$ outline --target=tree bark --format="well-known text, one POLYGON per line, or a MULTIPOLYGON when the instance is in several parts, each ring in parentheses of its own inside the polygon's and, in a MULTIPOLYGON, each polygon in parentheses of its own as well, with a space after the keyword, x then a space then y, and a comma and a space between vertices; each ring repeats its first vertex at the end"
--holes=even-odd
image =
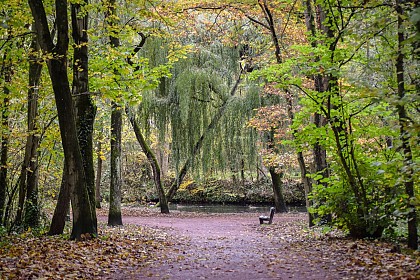
POLYGON ((408 233, 408 247, 416 251, 418 247, 417 218, 416 208, 412 201, 415 198, 414 189, 413 155, 410 143, 410 133, 407 128, 409 126, 409 122, 404 100, 403 100, 406 94, 404 77, 405 73, 403 48, 405 42, 403 18, 405 17, 402 6, 402 0, 397 0, 396 10, 398 15, 398 30, 397 34, 398 38, 398 49, 396 61, 396 74, 398 87, 397 90, 400 101, 397 105, 398 115, 400 130, 401 145, 404 161, 404 171, 401 172, 405 178, 404 183, 406 195, 408 196, 407 201, 407 207, 409 210, 407 215, 408 233))
POLYGON ((113 226, 122 225, 121 206, 121 187, 122 183, 121 172, 121 142, 122 120, 122 109, 119 105, 112 101, 111 124, 111 172, 110 195, 109 209, 108 220, 108 225, 113 226))
POLYGON ((44 7, 41 0, 28 0, 35 23, 38 41, 43 52, 53 56, 53 58, 47 60, 47 64, 53 88, 57 110, 62 143, 68 174, 67 181, 70 188, 70 193, 73 210, 73 226, 71 235, 71 239, 80 239, 84 236, 97 234, 96 222, 96 213, 92 212, 91 204, 89 198, 84 171, 82 158, 78 141, 73 100, 71 94, 67 70, 67 55, 69 40, 68 27, 67 0, 55 0, 57 36, 56 44, 50 34, 44 7))
POLYGON ((272 179, 272 184, 274 195, 274 200, 277 214, 278 213, 282 213, 287 212, 287 208, 284 199, 282 192, 282 188, 283 184, 282 179, 283 174, 278 172, 277 172, 275 167, 269 167, 269 171, 272 179))
POLYGON ((99 140, 98 142, 97 157, 97 170, 96 175, 95 192, 96 208, 99 209, 101 208, 102 197, 101 194, 100 189, 102 177, 102 167, 103 163, 102 158, 102 140, 99 140))
MULTIPOLYGON (((113 101, 112 103, 111 122, 111 172, 110 195, 110 201, 108 219, 108 225, 111 226, 122 225, 121 208, 121 185, 122 181, 121 176, 121 141, 122 119, 122 107, 113 101)), ((110 28, 110 44, 112 48, 117 48, 121 45, 119 39, 114 32, 117 25, 116 18, 117 18, 116 11, 116 0, 110 0, 105 3, 106 7, 105 20, 110 28)), ((114 69, 114 73, 118 74, 118 69, 114 69)))
MULTIPOLYGON (((275 50, 275 56, 277 64, 282 64, 281 50, 279 40, 277 34, 273 17, 270 9, 268 5, 267 0, 262 0, 264 1, 259 1, 259 5, 264 15, 265 20, 267 23, 267 25, 262 25, 269 30, 272 40, 273 45, 275 50)), ((301 173, 302 182, 304 185, 305 193, 306 205, 308 208, 311 204, 308 196, 312 190, 312 184, 308 177, 307 178, 308 172, 306 165, 305 160, 301 152, 297 152, 296 156, 298 161, 301 173)), ((294 119, 293 104, 293 96, 290 91, 286 89, 285 91, 286 107, 287 113, 291 123, 293 123, 294 119)), ((313 216, 308 210, 308 218, 309 226, 313 226, 313 216)), ((298 130, 293 130, 292 133, 294 139, 298 130)))
MULTIPOLYGON (((329 173, 327 161, 327 156, 325 148, 319 143, 319 140, 317 140, 313 147, 314 167, 313 173, 322 174, 322 178, 329 178, 329 173)), ((314 9, 312 5, 312 0, 304 0, 305 10, 305 19, 307 31, 309 32, 314 39, 316 36, 316 29, 315 22, 314 9)), ((311 76, 314 82, 315 90, 320 93, 325 91, 328 86, 329 82, 328 77, 324 77, 319 74, 311 76)), ((324 116, 318 113, 314 113, 313 122, 317 128, 322 128, 327 124, 326 120, 324 116)), ((323 21, 325 20, 325 16, 318 14, 317 17, 320 21, 318 24, 319 28, 326 31, 323 25, 323 21)), ((311 45, 314 49, 318 44, 315 40, 311 40, 311 45)), ((321 182, 319 179, 316 183, 319 185, 323 185, 327 188, 326 183, 321 182)), ((326 221, 331 221, 331 217, 329 216, 323 217, 326 221)), ((314 57, 315 61, 319 61, 319 57, 314 57)), ((313 216, 312 218, 312 225, 313 223, 313 216)))
POLYGON ((142 134, 139 125, 136 121, 130 107, 126 106, 126 113, 128 116, 131 124, 135 133, 136 137, 152 168, 155 186, 158 193, 159 198, 159 202, 161 209, 161 213, 169 213, 169 209, 167 199, 165 195, 161 180, 161 176, 160 167, 157 159, 155 155, 147 143, 142 134))
MULTIPOLYGON (((81 152, 86 182, 89 198, 91 204, 92 212, 95 212, 95 176, 93 158, 93 138, 94 124, 96 112, 96 108, 89 92, 88 81, 88 36, 87 32, 88 26, 88 13, 82 10, 88 4, 88 0, 85 0, 78 4, 71 4, 72 35, 74 43, 73 81, 72 92, 75 97, 75 109, 78 140, 81 152), (80 13, 84 14, 81 17, 80 13)), ((95 228, 97 223, 96 218, 94 214, 94 220, 95 228)))
POLYGON ((19 189, 25 192, 26 189, 26 199, 24 225, 26 227, 37 227, 39 224, 39 217, 40 213, 38 199, 38 180, 39 176, 38 163, 38 149, 40 140, 37 134, 38 100, 38 89, 41 76, 42 65, 38 57, 39 47, 36 36, 33 36, 31 44, 31 49, 29 69, 28 109, 28 133, 25 154, 20 183, 25 186, 19 189))
MULTIPOLYGON (((1 109, 1 133, 0 162, 0 224, 3 224, 4 207, 5 205, 7 189, 8 181, 8 150, 10 133, 9 120, 9 95, 10 91, 7 84, 11 82, 11 63, 7 55, 7 50, 3 57, 3 61, 2 65, 1 74, 4 78, 3 97, 1 109)), ((5 221, 8 217, 4 217, 5 221)))
POLYGON ((69 211, 70 207, 70 187, 67 181, 68 175, 68 170, 65 163, 64 164, 62 180, 59 193, 57 202, 52 219, 52 220, 48 234, 51 235, 58 235, 63 233, 65 225, 67 215, 69 211))
POLYGON ((303 154, 302 152, 298 152, 297 155, 299 166, 301 173, 301 180, 303 184, 305 193, 305 203, 308 214, 308 226, 312 227, 313 226, 315 225, 314 220, 314 216, 311 212, 310 214, 309 208, 313 206, 313 202, 309 197, 312 191, 312 184, 311 180, 307 175, 308 173, 303 154))

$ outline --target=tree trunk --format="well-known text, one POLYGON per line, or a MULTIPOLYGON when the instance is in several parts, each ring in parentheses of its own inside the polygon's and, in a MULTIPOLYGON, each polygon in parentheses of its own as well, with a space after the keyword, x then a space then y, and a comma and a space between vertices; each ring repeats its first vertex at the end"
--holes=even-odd
POLYGON ((26 199, 24 225, 26 227, 37 227, 39 224, 39 217, 40 213, 38 199, 38 181, 39 177, 38 162, 38 157, 39 137, 36 133, 38 129, 37 125, 38 109, 38 89, 41 76, 42 65, 39 60, 38 54, 39 50, 39 46, 34 35, 31 44, 31 51, 29 69, 28 109, 28 134, 25 152, 24 163, 22 167, 21 183, 26 186, 18 188, 21 190, 26 190, 26 199))
MULTIPOLYGON (((2 65, 1 74, 4 78, 3 97, 1 109, 1 126, 0 130, 1 134, 0 161, 0 224, 2 224, 4 212, 4 208, 6 199, 7 188, 8 182, 7 176, 8 170, 8 149, 10 132, 9 121, 9 95, 10 91, 7 84, 11 82, 11 67, 9 58, 7 56, 7 52, 5 52, 2 65)), ((8 217, 4 217, 5 220, 8 217)))
MULTIPOLYGON (((319 140, 313 145, 314 168, 313 172, 322 174, 323 178, 329 178, 329 173, 327 167, 327 159, 326 150, 319 144, 319 140)), ((304 0, 305 10, 305 18, 306 26, 307 30, 314 39, 316 35, 315 17, 311 0, 304 0)), ((324 92, 328 85, 328 78, 324 78, 320 75, 313 75, 312 79, 314 82, 315 90, 318 92, 324 92)), ((313 122, 317 128, 325 127, 326 123, 325 117, 318 113, 315 113, 313 117, 313 122)), ((325 16, 317 15, 317 17, 321 22, 318 23, 320 27, 323 26, 323 21, 325 20, 325 16)), ((317 46, 317 42, 314 40, 311 41, 311 46, 315 48, 317 46)), ((314 217, 311 214, 310 221, 310 225, 314 225, 313 222, 314 217)), ((319 180, 315 183, 324 185, 326 187, 325 183, 323 183, 319 180)), ((325 217, 326 221, 331 221, 331 216, 325 217)), ((318 62, 319 57, 313 58, 318 62)), ((312 205, 312 202, 308 203, 312 205)))
MULTIPOLYGON (((272 40, 275 50, 275 56, 277 64, 281 64, 282 62, 280 45, 276 31, 275 25, 272 14, 266 0, 260 1, 259 2, 260 7, 264 15, 264 17, 268 25, 261 25, 268 29, 271 35, 272 40)), ((312 190, 312 184, 310 180, 307 176, 308 174, 306 166, 305 160, 301 152, 297 152, 297 158, 299 165, 301 173, 302 183, 304 184, 306 205, 308 208, 312 204, 308 196, 312 190)), ((291 124, 294 120, 293 105, 292 94, 286 89, 285 95, 286 101, 287 111, 291 124)), ((308 210, 308 218, 309 226, 313 226, 313 216, 308 210)), ((292 133, 294 139, 298 130, 293 130, 292 133)))
POLYGON ((401 0, 397 0, 396 10, 398 15, 398 51, 396 61, 396 72, 398 88, 398 96, 400 100, 397 106, 400 130, 400 134, 402 149, 404 160, 404 171, 401 172, 405 178, 404 183, 406 195, 408 196, 407 201, 407 208, 410 210, 407 215, 408 231, 408 247, 416 251, 418 247, 417 219, 416 206, 411 201, 415 199, 414 188, 413 156, 410 141, 410 133, 407 128, 410 124, 409 123, 407 112, 403 101, 406 93, 405 90, 405 82, 404 77, 405 73, 403 48, 405 42, 403 18, 405 16, 403 13, 402 2, 401 0))
MULTIPOLYGON (((329 173, 327 161, 327 156, 325 148, 321 146, 318 140, 314 145, 313 150, 314 160, 314 164, 315 168, 314 172, 322 174, 323 178, 329 178, 329 173)), ((306 6, 305 15, 307 29, 315 39, 316 35, 316 31, 315 22, 311 0, 306 0, 306 6)), ((320 93, 325 92, 329 85, 329 76, 315 75, 312 78, 314 82, 315 90, 320 93)), ((317 128, 325 127, 327 121, 324 116, 318 113, 314 113, 314 123, 317 128)), ((318 24, 320 29, 323 29, 325 33, 330 34, 329 28, 324 26, 325 16, 318 8, 319 13, 317 17, 320 21, 318 24)), ((314 49, 318 45, 316 41, 312 40, 311 44, 314 49)), ((324 183, 318 181, 317 184, 321 184, 327 187, 324 183)), ((319 57, 316 57, 315 60, 319 62, 319 57)))
POLYGON ((305 203, 308 214, 308 226, 312 227, 313 226, 315 225, 314 220, 314 216, 311 212, 310 214, 309 208, 313 206, 313 202, 309 197, 312 191, 312 184, 311 179, 307 176, 308 174, 307 168, 305 162, 304 157, 302 152, 298 152, 297 155, 299 165, 301 173, 301 180, 303 184, 305 192, 305 203))
MULTIPOLYGON (((122 119, 122 108, 116 103, 112 101, 111 124, 111 173, 110 196, 110 201, 108 219, 108 225, 111 226, 122 225, 121 208, 121 141, 122 119)), ((110 0, 105 2, 106 6, 105 20, 112 30, 117 27, 116 0, 110 0)), ((110 39, 110 44, 112 48, 118 48, 120 45, 119 37, 115 36, 113 31, 109 37, 110 39)), ((118 74, 118 69, 114 69, 114 73, 118 74)))
POLYGON ((52 220, 48 234, 51 235, 57 235, 62 234, 65 226, 66 217, 70 209, 70 187, 67 181, 68 171, 65 163, 64 166, 61 185, 57 202, 54 212, 52 220))
POLYGON ((144 138, 141 132, 140 127, 136 121, 130 107, 126 106, 126 113, 128 116, 131 124, 135 133, 136 137, 152 168, 155 186, 157 190, 159 198, 159 202, 161 209, 161 213, 169 213, 169 209, 167 199, 165 195, 161 180, 161 176, 160 167, 156 157, 144 138))
POLYGON ((110 199, 109 204, 108 225, 113 226, 122 225, 121 206, 121 187, 122 183, 121 172, 121 142, 122 120, 122 109, 119 105, 112 101, 111 124, 111 168, 110 199))
MULTIPOLYGON (((320 186, 321 184, 325 189, 329 186, 321 179, 325 179, 329 177, 329 172, 327 162, 327 156, 326 151, 320 144, 318 139, 313 148, 313 156, 314 168, 313 173, 320 174, 322 175, 322 178, 318 180, 315 180, 316 184, 320 186)), ((321 114, 315 113, 314 116, 314 123, 318 129, 319 128, 324 127, 326 123, 325 118, 321 114)), ((320 224, 327 224, 332 222, 332 218, 331 214, 327 214, 319 217, 320 221, 319 220, 320 224)), ((321 205, 325 204, 325 200, 320 200, 317 202, 321 205)), ((321 92, 323 91, 318 91, 321 92)))
POLYGON ((102 198, 100 190, 102 177, 102 167, 103 163, 102 158, 102 140, 99 140, 98 144, 97 155, 97 171, 96 175, 95 192, 96 208, 98 209, 102 208, 101 207, 102 198))
MULTIPOLYGON (((74 43, 73 81, 72 92, 75 97, 75 109, 78 140, 82 157, 87 189, 89 195, 89 199, 93 213, 95 210, 95 178, 93 158, 93 134, 96 109, 89 91, 88 82, 88 36, 87 32, 88 26, 88 14, 83 11, 84 7, 88 4, 88 0, 84 0, 81 4, 71 4, 72 35, 74 43), (80 13, 84 14, 81 17, 80 13)), ((97 223, 96 218, 94 214, 94 220, 95 228, 97 223)))
MULTIPOLYGON (((282 183, 283 171, 276 171, 276 166, 272 165, 268 166, 269 172, 271 176, 274 200, 275 202, 276 212, 287 212, 287 208, 284 199, 282 191, 283 181, 282 183)), ((265 136, 268 148, 272 153, 277 154, 279 153, 278 147, 275 142, 274 136, 275 132, 275 128, 271 128, 270 132, 265 132, 265 136)))
POLYGON ((50 33, 44 7, 41 0, 28 0, 34 18, 38 41, 44 53, 53 55, 53 59, 47 60, 48 69, 52 83, 58 115, 62 144, 64 152, 65 162, 68 172, 67 181, 70 188, 70 193, 73 210, 73 226, 71 235, 71 239, 79 239, 83 236, 97 235, 96 220, 96 213, 92 212, 91 204, 89 198, 84 171, 82 158, 78 141, 73 100, 71 94, 67 70, 67 54, 69 41, 68 32, 67 0, 56 0, 55 2, 57 37, 55 45, 50 33))
POLYGON ((277 214, 278 213, 287 212, 287 208, 284 199, 282 192, 282 184, 283 186, 282 178, 283 174, 281 173, 276 172, 276 168, 272 167, 269 167, 269 171, 272 179, 272 184, 274 195, 274 200, 277 214))
POLYGON ((4 212, 4 221, 3 225, 6 227, 10 227, 9 230, 12 230, 13 226, 10 226, 10 218, 10 214, 13 208, 14 204, 14 198, 18 190, 18 186, 16 184, 15 188, 14 186, 6 198, 8 198, 6 206, 4 212))

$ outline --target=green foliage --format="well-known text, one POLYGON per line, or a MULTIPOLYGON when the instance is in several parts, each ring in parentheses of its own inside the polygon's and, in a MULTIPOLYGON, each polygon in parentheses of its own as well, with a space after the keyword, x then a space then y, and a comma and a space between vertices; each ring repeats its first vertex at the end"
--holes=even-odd
MULTIPOLYGON (((323 171, 309 175, 314 183, 311 198, 315 202, 311 211, 321 218, 331 214, 333 223, 348 230, 354 237, 380 236, 385 228, 392 228, 402 219, 406 219, 409 209, 405 195, 404 182, 409 179, 411 169, 414 175, 418 173, 418 114, 418 95, 415 89, 418 63, 411 55, 415 46, 410 39, 405 42, 403 51, 406 56, 407 83, 405 96, 401 99, 395 94, 397 87, 395 64, 397 31, 396 23, 389 20, 390 16, 396 19, 396 12, 391 8, 372 4, 372 8, 341 9, 324 6, 326 1, 317 1, 326 14, 326 19, 322 24, 330 31, 317 30, 314 36, 309 36, 309 40, 313 44, 302 44, 291 47, 295 54, 285 59, 281 64, 271 65, 253 74, 254 77, 263 77, 281 92, 287 90, 299 94, 299 110, 296 112, 292 128, 295 133, 294 145, 298 151, 309 152, 315 144, 321 145, 327 152, 329 177, 324 177, 323 171), (401 150, 401 132, 395 108, 399 106, 407 106, 409 114, 409 137, 413 152, 413 161, 407 165, 401 150), (326 124, 317 128, 308 118, 317 112, 325 118, 326 124), (313 78, 319 77, 328 84, 322 90, 314 88, 313 78)), ((412 37, 413 27, 406 21, 408 39, 412 37)), ((413 176, 416 187, 415 193, 419 193, 417 176, 413 176)), ((412 14, 416 19, 415 10, 412 14)))
MULTIPOLYGON (((140 112, 147 134, 150 135, 151 129, 156 129, 159 142, 171 140, 171 149, 170 160, 176 169, 194 153, 195 145, 202 135, 206 133, 201 151, 193 160, 192 168, 197 174, 205 174, 219 170, 232 169, 238 172, 242 165, 249 166, 241 161, 251 162, 255 160, 255 154, 254 145, 255 135, 245 128, 245 123, 252 113, 252 109, 259 105, 258 88, 251 83, 243 86, 240 93, 234 97, 230 96, 232 87, 238 74, 238 53, 237 49, 218 44, 214 44, 207 47, 198 47, 185 59, 175 63, 170 77, 161 79, 159 87, 154 91, 144 91, 140 112), (215 115, 227 102, 227 107, 221 120, 211 131, 206 131, 215 115), (151 119, 156 127, 150 127, 151 119)), ((156 47, 166 45, 160 40, 155 38, 147 43, 142 51, 146 55, 156 64, 164 59, 164 47, 156 47)))
MULTIPOLYGON (((101 1, 84 6, 82 13, 89 12, 92 27, 89 31, 89 87, 98 107, 97 140, 105 143, 101 157, 107 158, 109 101, 138 106, 138 116, 152 148, 169 158, 172 176, 193 153, 194 147, 221 107, 227 104, 223 117, 206 136, 202 149, 193 160, 193 180, 224 172, 238 179, 242 171, 251 173, 259 161, 256 150, 264 133, 274 131, 275 148, 259 150, 267 166, 277 166, 287 173, 297 173, 294 151, 302 152, 310 162, 313 145, 320 144, 327 152, 329 178, 313 171, 310 177, 315 184, 311 196, 314 202, 312 211, 320 217, 332 215, 334 224, 346 229, 356 236, 377 236, 383 228, 388 233, 405 234, 398 229, 411 210, 409 204, 420 207, 419 116, 419 61, 418 56, 419 10, 405 5, 404 28, 406 39, 401 50, 405 57, 405 97, 398 98, 395 64, 397 52, 396 10, 380 1, 365 2, 335 1, 326 9, 326 1, 313 1, 326 10, 327 20, 322 23, 331 30, 331 35, 320 30, 302 39, 302 20, 293 18, 296 24, 280 20, 285 26, 278 29, 284 51, 281 64, 275 63, 269 55, 271 38, 257 26, 249 22, 247 16, 263 22, 256 3, 230 1, 231 6, 217 14, 199 9, 181 13, 180 3, 172 3, 175 7, 161 7, 152 1, 121 1, 118 6, 120 17, 113 20, 120 22, 116 27, 107 27, 104 19, 105 7, 101 1), (401 132, 396 111, 399 106, 406 106, 408 115, 406 128, 413 155, 412 162, 405 162, 401 144, 401 132), (258 60, 250 79, 244 78, 234 97, 229 94, 240 72, 239 61, 258 60), (316 74, 329 79, 328 87, 321 91, 314 88, 312 79, 316 74), (293 97, 294 119, 292 124, 285 109, 286 91, 293 97), (404 185, 412 172, 416 194, 409 199, 405 193, 404 185), (327 119, 325 126, 316 127, 311 118, 316 112, 327 119), (120 46, 113 48, 109 45, 109 35, 119 37, 120 46), (139 52, 133 53, 142 39, 140 32, 148 39, 139 52), (240 48, 245 44, 252 49, 250 54, 240 56, 240 48), (259 106, 264 106, 259 119, 250 120, 259 106), (292 141, 291 132, 296 132, 292 141)), ((10 83, 1 77, 1 85, 9 89, 10 104, 1 104, 2 110, 8 106, 9 127, 1 127, 1 137, 10 136, 7 191, 12 213, 7 222, 12 222, 17 197, 14 191, 24 153, 23 144, 26 138, 26 98, 30 35, 27 23, 32 22, 26 2, 13 0, 2 3, 0 22, 0 56, 3 63, 10 63, 14 72, 10 83)), ((56 198, 61 181, 63 156, 50 83, 45 68, 39 91, 39 130, 31 132, 41 136, 40 157, 40 207, 45 208, 48 200, 56 198)), ((150 171, 138 151, 134 138, 127 133, 125 137, 126 163, 133 169, 125 170, 126 194, 130 198, 136 187, 144 187, 147 198, 154 196, 147 182, 150 171)), ((279 17, 286 7, 273 2, 273 14, 279 17)), ((211 188, 199 188, 198 194, 213 196, 217 191, 211 188)), ((237 200, 228 193, 218 196, 220 202, 237 200)), ((44 1, 47 11, 53 11, 52 1, 44 1)), ((303 14, 301 4, 296 4, 296 11, 303 14)), ((105 181, 109 174, 105 163, 105 181)), ((52 54, 45 54, 45 60, 52 54)))

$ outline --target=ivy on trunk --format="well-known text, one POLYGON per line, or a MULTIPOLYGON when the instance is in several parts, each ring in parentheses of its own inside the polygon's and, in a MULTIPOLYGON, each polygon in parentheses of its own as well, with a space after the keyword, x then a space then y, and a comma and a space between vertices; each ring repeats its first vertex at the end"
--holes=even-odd
POLYGON ((91 235, 96 236, 97 232, 96 223, 96 214, 89 199, 89 193, 87 187, 81 152, 78 142, 75 111, 68 78, 67 67, 67 54, 69 42, 67 0, 55 0, 55 8, 57 36, 55 41, 50 32, 44 7, 42 1, 38 0, 28 0, 35 23, 38 41, 43 52, 52 56, 52 59, 47 59, 47 64, 53 88, 57 110, 62 143, 65 159, 65 164, 67 171, 67 176, 66 181, 69 185, 73 214, 73 224, 71 236, 72 239, 79 239, 84 235, 91 235))

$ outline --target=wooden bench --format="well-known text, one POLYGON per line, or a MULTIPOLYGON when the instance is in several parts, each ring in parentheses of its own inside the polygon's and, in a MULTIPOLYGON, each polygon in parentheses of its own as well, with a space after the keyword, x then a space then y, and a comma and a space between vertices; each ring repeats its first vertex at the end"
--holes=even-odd
POLYGON ((268 224, 272 224, 272 222, 274 215, 275 211, 275 207, 271 207, 270 210, 270 215, 268 216, 260 216, 259 219, 261 225, 262 223, 263 225, 264 221, 268 221, 268 224))

